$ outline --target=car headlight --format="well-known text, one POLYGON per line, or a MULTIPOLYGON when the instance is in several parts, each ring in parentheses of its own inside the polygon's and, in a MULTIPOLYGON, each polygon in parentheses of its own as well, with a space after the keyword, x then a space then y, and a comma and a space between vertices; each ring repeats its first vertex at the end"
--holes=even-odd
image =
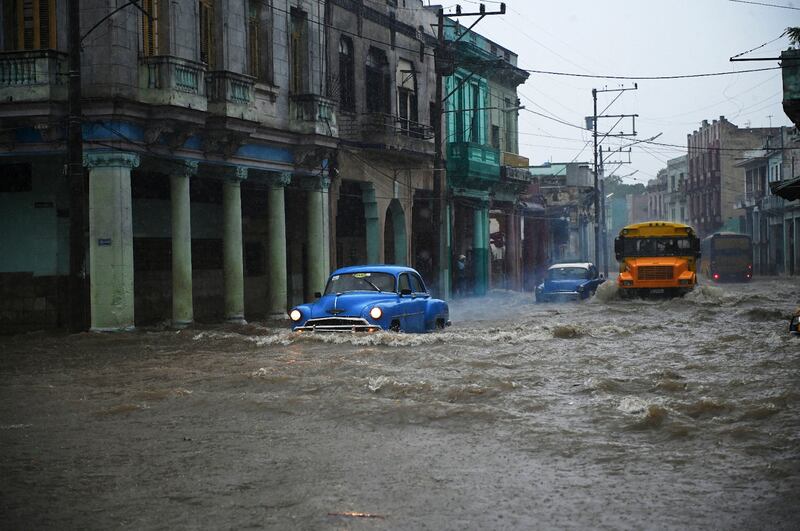
POLYGON ((582 293, 584 290, 584 286, 578 286, 576 291, 579 293, 582 293))
POLYGON ((302 313, 297 309, 293 309, 290 313, 289 315, 291 320, 296 322, 300 320, 302 317, 302 313))
POLYGON ((376 306, 371 309, 369 313, 370 317, 376 320, 380 319, 382 315, 382 309, 376 306))

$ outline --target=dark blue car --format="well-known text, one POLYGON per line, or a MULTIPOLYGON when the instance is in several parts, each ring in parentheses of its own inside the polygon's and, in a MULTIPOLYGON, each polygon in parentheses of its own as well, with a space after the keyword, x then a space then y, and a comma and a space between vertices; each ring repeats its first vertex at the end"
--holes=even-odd
POLYGON ((597 268, 591 263, 585 262, 577 263, 558 263, 551 266, 548 270, 546 280, 535 288, 536 302, 547 302, 588 299, 596 291, 598 286, 606 280, 599 276, 597 268))
POLYGON ((328 280, 325 292, 316 301, 298 306, 291 310, 292 329, 296 331, 347 332, 387 330, 410 332, 425 332, 449 326, 449 308, 446 302, 430 296, 421 277, 417 271, 409 267, 376 265, 346 267, 334 271, 328 280))

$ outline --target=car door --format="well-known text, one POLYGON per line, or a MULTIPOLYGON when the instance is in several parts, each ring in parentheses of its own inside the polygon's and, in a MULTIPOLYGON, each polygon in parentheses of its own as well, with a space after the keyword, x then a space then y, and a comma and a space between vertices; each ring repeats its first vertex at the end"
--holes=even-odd
POLYGON ((427 329, 426 325, 427 309, 430 296, 426 289, 422 280, 416 273, 409 273, 414 301, 414 311, 419 313, 413 318, 414 326, 418 326, 420 331, 424 331, 427 329))
POLYGON ((399 278, 398 291, 400 294, 400 303, 401 327, 404 331, 415 332, 419 332, 424 331, 424 312, 426 299, 418 296, 415 292, 415 286, 412 282, 412 278, 411 274, 406 272, 401 274, 399 278), (405 289, 408 294, 402 295, 405 289))

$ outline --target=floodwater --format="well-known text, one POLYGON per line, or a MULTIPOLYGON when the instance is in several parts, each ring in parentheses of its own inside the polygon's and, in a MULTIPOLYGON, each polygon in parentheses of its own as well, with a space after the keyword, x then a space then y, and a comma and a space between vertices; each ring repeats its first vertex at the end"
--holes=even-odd
POLYGON ((800 339, 787 336, 787 317, 800 301, 800 282, 786 279, 700 287, 681 300, 621 301, 607 288, 587 304, 535 305, 528 295, 501 293, 451 303, 452 328, 434 334, 298 335, 257 323, 242 327, 199 327, 179 332, 153 329, 121 334, 31 335, 0 339, 0 521, 3 528, 267 529, 796 529, 800 511, 800 339))

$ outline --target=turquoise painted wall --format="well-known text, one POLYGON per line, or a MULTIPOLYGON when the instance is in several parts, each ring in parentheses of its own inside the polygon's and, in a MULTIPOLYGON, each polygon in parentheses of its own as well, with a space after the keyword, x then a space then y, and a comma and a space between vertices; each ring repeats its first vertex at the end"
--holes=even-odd
POLYGON ((59 166, 38 164, 33 169, 31 192, 0 193, 0 272, 31 272, 36 276, 49 276, 68 273, 68 218, 57 218, 58 208, 66 209, 68 205, 68 196, 66 185, 59 166))

